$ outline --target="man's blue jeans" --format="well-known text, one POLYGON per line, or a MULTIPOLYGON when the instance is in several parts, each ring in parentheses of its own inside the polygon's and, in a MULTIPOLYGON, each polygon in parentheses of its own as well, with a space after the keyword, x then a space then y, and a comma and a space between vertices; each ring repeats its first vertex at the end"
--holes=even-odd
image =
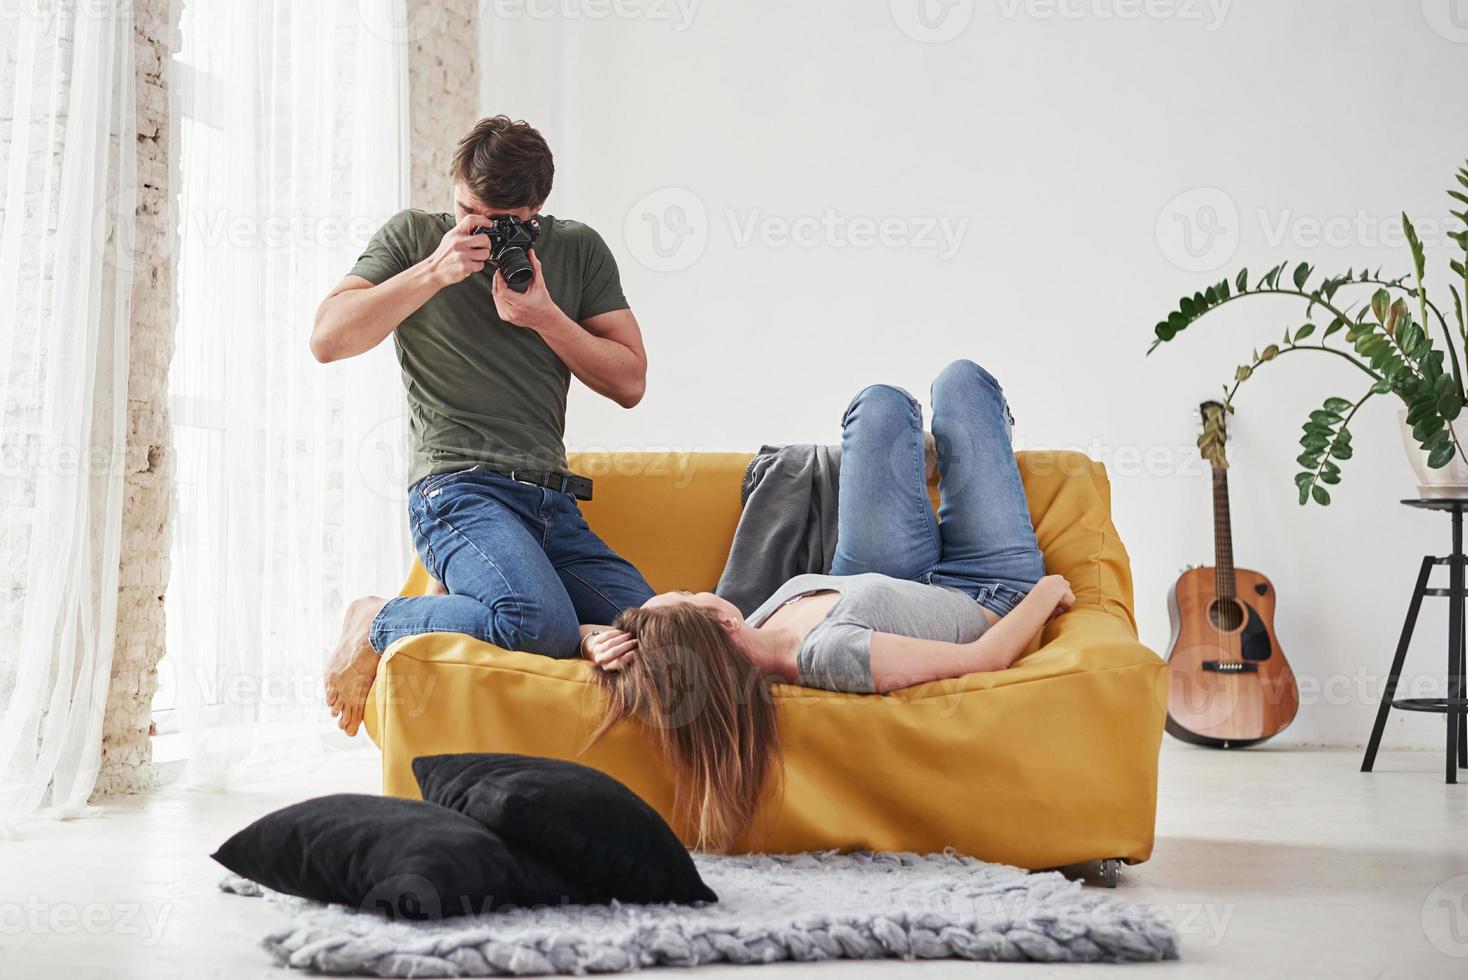
POLYGON ((623 609, 639 606, 654 593, 637 569, 615 553, 588 527, 572 494, 524 483, 479 467, 426 477, 409 491, 409 512, 413 541, 426 570, 449 590, 450 596, 393 597, 372 623, 370 642, 380 653, 402 636, 434 632, 465 633, 503 648, 560 657, 577 656, 580 624, 609 624, 623 609))
POLYGON ((931 385, 932 427, 938 455, 941 499, 936 519, 926 489, 922 408, 905 389, 873 384, 855 396, 844 414, 838 505, 838 534, 831 575, 877 572, 898 578, 951 587, 972 595, 980 605, 1002 617, 1014 608, 1044 574, 1043 558, 1038 548, 1010 438, 1012 419, 1000 386, 988 372, 970 360, 957 360, 943 369, 931 385))

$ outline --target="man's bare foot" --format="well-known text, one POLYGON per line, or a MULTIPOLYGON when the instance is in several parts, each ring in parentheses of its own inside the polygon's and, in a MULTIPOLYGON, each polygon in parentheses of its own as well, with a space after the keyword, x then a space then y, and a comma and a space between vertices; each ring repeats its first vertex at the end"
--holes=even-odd
POLYGON ((326 666, 324 679, 327 704, 341 729, 350 736, 355 735, 364 717, 366 699, 374 682, 380 655, 370 644, 370 625, 388 600, 375 596, 356 599, 348 607, 343 623, 341 637, 326 666))
POLYGON ((924 431, 925 466, 925 480, 931 483, 937 470, 937 455, 935 438, 932 433, 924 431))

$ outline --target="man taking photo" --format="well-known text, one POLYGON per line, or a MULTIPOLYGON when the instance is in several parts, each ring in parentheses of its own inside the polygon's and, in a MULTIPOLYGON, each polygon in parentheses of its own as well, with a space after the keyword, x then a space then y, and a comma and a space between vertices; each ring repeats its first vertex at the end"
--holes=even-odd
POLYGON ((427 597, 361 598, 351 603, 326 672, 327 701, 344 732, 356 734, 381 653, 401 636, 438 631, 465 633, 504 648, 560 657, 576 656, 588 624, 610 623, 622 609, 638 606, 654 593, 641 574, 588 528, 576 499, 589 499, 589 481, 569 473, 563 439, 570 375, 627 409, 639 403, 645 390, 646 358, 639 327, 623 295, 615 259, 598 233, 580 222, 537 214, 552 190, 553 156, 538 130, 502 115, 481 120, 458 142, 451 166, 456 198, 454 214, 401 210, 376 233, 349 275, 331 291, 319 308, 309 345, 321 363, 362 354, 392 335, 406 388, 412 445, 408 514, 416 551, 439 587, 427 597), (492 257, 496 242, 483 232, 498 217, 514 218, 535 240, 528 252, 532 277, 511 289, 492 257))

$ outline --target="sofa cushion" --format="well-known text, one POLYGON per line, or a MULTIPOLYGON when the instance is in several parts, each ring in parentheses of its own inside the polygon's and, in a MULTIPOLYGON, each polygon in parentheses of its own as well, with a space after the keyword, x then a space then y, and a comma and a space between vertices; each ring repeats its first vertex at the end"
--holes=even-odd
POLYGON ((634 903, 716 901, 717 897, 701 879, 685 847, 658 813, 619 781, 597 770, 567 761, 513 754, 450 754, 416 758, 411 765, 424 799, 467 815, 491 831, 520 846, 584 885, 599 902, 614 900, 634 903))
POLYGON ((309 800, 269 813, 229 838, 211 857, 231 871, 277 892, 379 912, 391 918, 432 919, 475 913, 504 906, 579 904, 598 901, 586 888, 460 812, 423 801, 353 794, 337 794, 309 800))

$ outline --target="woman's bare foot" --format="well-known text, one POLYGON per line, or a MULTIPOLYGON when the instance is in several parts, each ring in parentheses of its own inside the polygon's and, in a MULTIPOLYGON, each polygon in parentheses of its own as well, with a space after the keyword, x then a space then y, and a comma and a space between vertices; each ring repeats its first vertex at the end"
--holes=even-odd
POLYGON ((350 736, 355 735, 364 717, 365 703, 375 678, 380 655, 370 644, 370 625, 388 600, 371 596, 355 600, 348 607, 343 623, 341 637, 326 666, 324 679, 327 704, 341 729, 350 736))
POLYGON ((925 466, 925 478, 927 482, 932 482, 936 472, 938 463, 935 438, 931 432, 924 431, 925 466))

